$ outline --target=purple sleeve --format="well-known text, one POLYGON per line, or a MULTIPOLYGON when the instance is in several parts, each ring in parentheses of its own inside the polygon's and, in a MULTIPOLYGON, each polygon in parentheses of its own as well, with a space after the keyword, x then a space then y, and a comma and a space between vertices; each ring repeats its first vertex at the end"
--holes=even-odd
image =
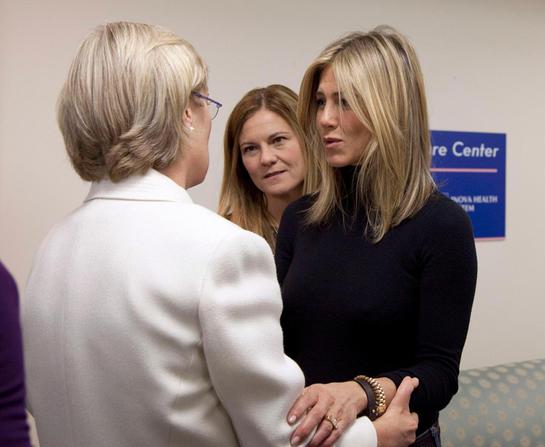
POLYGON ((24 375, 21 330, 19 320, 19 308, 17 287, 15 281, 0 261, 0 447, 30 447, 30 443, 25 410, 25 398, 24 375))

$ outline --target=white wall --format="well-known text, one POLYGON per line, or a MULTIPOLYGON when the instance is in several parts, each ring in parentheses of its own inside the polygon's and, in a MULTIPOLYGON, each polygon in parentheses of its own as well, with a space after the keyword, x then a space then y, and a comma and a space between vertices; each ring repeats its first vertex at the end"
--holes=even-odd
POLYGON ((502 242, 478 243, 479 279, 471 327, 463 361, 464 368, 545 356, 545 233, 545 177, 542 173, 545 161, 545 1, 380 1, 360 0, 340 2, 315 0, 243 1, 102 1, 0 1, 0 256, 14 273, 22 290, 36 249, 50 227, 81 202, 89 187, 70 168, 56 124, 54 110, 56 98, 79 42, 94 26, 105 21, 130 20, 164 25, 192 42, 210 65, 210 95, 224 103, 213 129, 210 147, 212 162, 206 183, 190 191, 196 201, 215 210, 221 177, 222 163, 221 139, 228 112, 247 89, 281 82, 297 90, 302 74, 308 63, 329 41, 350 30, 365 30, 384 23, 393 25, 410 37, 420 56, 428 92, 432 129, 507 133, 507 239, 502 242))

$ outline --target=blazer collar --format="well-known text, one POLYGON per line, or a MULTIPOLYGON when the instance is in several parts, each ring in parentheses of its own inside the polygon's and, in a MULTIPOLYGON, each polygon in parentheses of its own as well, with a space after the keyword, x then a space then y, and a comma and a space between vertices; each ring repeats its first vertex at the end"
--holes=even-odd
POLYGON ((151 168, 145 175, 134 175, 115 183, 108 179, 92 183, 89 193, 84 202, 96 199, 140 200, 143 201, 161 201, 174 202, 193 203, 187 191, 168 177, 151 168))

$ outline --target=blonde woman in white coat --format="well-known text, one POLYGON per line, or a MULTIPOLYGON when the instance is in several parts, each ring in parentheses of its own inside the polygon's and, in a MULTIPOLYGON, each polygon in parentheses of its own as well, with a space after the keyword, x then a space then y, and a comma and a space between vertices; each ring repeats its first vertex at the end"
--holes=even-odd
POLYGON ((81 45, 59 99, 58 119, 70 159, 79 176, 93 183, 84 203, 52 229, 36 255, 27 289, 23 312, 29 407, 36 420, 41 447, 282 446, 299 443, 318 426, 313 444, 332 438, 327 431, 345 432, 338 445, 376 446, 377 440, 387 446, 386 432, 397 444, 405 445, 414 432, 416 418, 407 411, 407 402, 414 385, 410 380, 399 397, 398 412, 389 414, 394 431, 388 431, 364 418, 341 417, 342 403, 335 402, 325 386, 310 388, 299 398, 305 383, 299 367, 284 354, 280 326, 281 300, 271 253, 266 241, 193 203, 186 190, 203 181, 208 167, 208 139, 212 123, 208 108, 220 106, 208 97, 206 66, 189 43, 158 27, 131 23, 112 23, 97 28, 81 45))

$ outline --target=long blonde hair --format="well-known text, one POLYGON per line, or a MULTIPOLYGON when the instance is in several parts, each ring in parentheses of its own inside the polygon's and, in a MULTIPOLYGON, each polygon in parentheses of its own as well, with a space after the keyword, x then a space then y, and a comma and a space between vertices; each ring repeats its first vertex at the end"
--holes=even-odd
POLYGON ((266 196, 255 186, 242 162, 239 144, 240 135, 245 122, 259 110, 266 109, 276 114, 286 121, 294 132, 301 148, 305 165, 305 176, 303 182, 303 194, 307 194, 316 190, 319 182, 319 171, 313 156, 309 154, 306 138, 297 120, 297 95, 290 89, 282 85, 275 84, 264 88, 258 88, 247 92, 234 108, 228 119, 224 137, 224 171, 219 204, 219 213, 243 228, 258 234, 265 238, 274 250, 276 234, 276 225, 267 209, 266 196))
POLYGON ((344 211, 340 199, 340 186, 341 178, 337 170, 326 164, 323 145, 316 124, 316 113, 317 109, 315 97, 321 74, 326 67, 331 67, 340 91, 357 117, 370 132, 371 138, 358 163, 356 194, 358 203, 365 203, 368 224, 363 232, 374 242, 380 241, 388 231, 420 210, 436 187, 429 170, 431 158, 427 108, 422 73, 415 51, 406 38, 390 27, 381 26, 367 33, 358 32, 352 33, 333 42, 315 59, 306 71, 301 86, 298 108, 298 116, 304 132, 309 138, 309 144, 323 168, 322 183, 315 200, 307 214, 307 221, 311 224, 326 222, 336 208, 344 211))

